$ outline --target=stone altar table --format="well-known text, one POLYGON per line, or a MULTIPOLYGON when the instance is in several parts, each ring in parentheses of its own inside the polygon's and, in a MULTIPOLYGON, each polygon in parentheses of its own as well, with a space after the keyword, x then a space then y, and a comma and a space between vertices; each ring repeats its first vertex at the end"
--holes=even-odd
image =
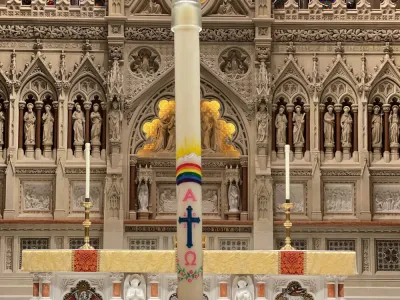
MULTIPOLYGON (((233 299, 233 287, 231 279, 235 275, 247 277, 253 276, 255 280, 253 291, 254 299, 263 300, 272 295, 268 285, 268 281, 259 278, 275 278, 279 276, 283 278, 316 277, 327 276, 324 280, 326 284, 325 292, 311 299, 344 299, 344 277, 356 275, 356 252, 310 251, 210 251, 204 250, 204 272, 206 276, 219 275, 217 296, 208 300, 225 299, 233 299)), ((154 274, 170 274, 176 273, 176 264, 175 251, 161 251, 101 250, 24 250, 22 254, 22 271, 33 273, 33 294, 31 299, 52 299, 51 278, 50 274, 62 272, 80 273, 83 278, 87 275, 95 273, 110 274, 112 285, 111 297, 105 295, 101 298, 92 299, 123 299, 123 288, 121 284, 125 274, 137 273, 142 274, 153 274, 148 282, 149 286, 148 299, 158 299, 169 300, 160 297, 160 279, 155 280, 154 274)), ((183 274, 189 278, 197 274, 183 274)), ((277 295, 272 296, 279 300, 277 295)))

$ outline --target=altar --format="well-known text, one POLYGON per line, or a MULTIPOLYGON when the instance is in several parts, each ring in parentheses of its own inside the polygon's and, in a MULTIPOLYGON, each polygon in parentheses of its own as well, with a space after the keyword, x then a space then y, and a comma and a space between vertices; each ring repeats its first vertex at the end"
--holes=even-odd
MULTIPOLYGON (((145 299, 160 300, 178 300, 177 292, 176 251, 88 250, 24 250, 22 254, 22 271, 31 272, 33 280, 32 300, 40 299, 55 300, 78 300, 82 299, 99 300, 145 299), (126 297, 129 291, 140 291, 140 296, 133 298, 126 297)), ((210 251, 204 250, 204 300, 242 300, 273 300, 309 300, 344 299, 344 281, 347 276, 356 275, 356 252, 310 251, 210 251), (243 297, 237 298, 240 293, 243 297)), ((178 271, 190 282, 191 278, 196 278, 197 274, 188 272, 184 268, 178 271)), ((186 263, 191 264, 190 257, 186 263)))

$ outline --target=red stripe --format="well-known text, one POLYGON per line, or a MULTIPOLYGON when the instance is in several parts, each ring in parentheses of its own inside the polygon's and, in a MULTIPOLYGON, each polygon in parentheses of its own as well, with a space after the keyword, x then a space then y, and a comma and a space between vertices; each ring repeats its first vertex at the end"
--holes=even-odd
POLYGON ((283 275, 304 275, 304 268, 305 270, 304 262, 305 264, 304 256, 304 252, 302 251, 288 251, 282 250, 284 251, 280 251, 280 274, 283 275))
POLYGON ((176 171, 178 171, 184 168, 188 167, 195 168, 201 171, 201 167, 199 165, 192 163, 187 163, 179 165, 176 169, 176 171))

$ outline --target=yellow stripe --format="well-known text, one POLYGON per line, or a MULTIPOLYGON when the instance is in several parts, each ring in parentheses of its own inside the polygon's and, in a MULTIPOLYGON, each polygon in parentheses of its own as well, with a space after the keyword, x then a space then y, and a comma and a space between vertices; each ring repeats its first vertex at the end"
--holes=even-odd
POLYGON ((22 254, 22 271, 37 272, 73 272, 72 264, 73 254, 73 250, 24 250, 22 254))
POLYGON ((145 250, 136 251, 122 250, 115 251, 113 250, 101 250, 99 253, 99 272, 122 272, 147 273, 174 273, 176 269, 175 251, 167 251, 145 250))
POLYGON ((213 273, 220 274, 279 274, 278 264, 279 252, 277 251, 204 251, 204 273, 209 274, 213 273))
POLYGON ((356 252, 332 251, 305 251, 305 266, 304 275, 318 275, 322 274, 327 275, 355 275, 356 265, 356 252))
POLYGON ((201 143, 197 140, 195 139, 189 140, 185 138, 184 140, 184 144, 177 147, 176 154, 176 158, 178 159, 191 154, 194 154, 198 156, 201 156, 201 143))
POLYGON ((197 174, 201 176, 202 174, 202 172, 198 170, 194 169, 186 169, 184 170, 180 170, 179 173, 178 171, 176 175, 179 175, 183 173, 188 173, 188 172, 197 174))

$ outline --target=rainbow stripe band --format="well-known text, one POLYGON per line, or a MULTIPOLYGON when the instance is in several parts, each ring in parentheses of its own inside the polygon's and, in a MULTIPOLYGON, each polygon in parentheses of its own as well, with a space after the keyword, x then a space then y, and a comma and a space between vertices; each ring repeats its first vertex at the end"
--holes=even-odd
POLYGON ((202 178, 201 167, 198 165, 194 163, 186 163, 179 165, 176 169, 176 184, 178 185, 182 183, 191 182, 201 184, 202 178))

